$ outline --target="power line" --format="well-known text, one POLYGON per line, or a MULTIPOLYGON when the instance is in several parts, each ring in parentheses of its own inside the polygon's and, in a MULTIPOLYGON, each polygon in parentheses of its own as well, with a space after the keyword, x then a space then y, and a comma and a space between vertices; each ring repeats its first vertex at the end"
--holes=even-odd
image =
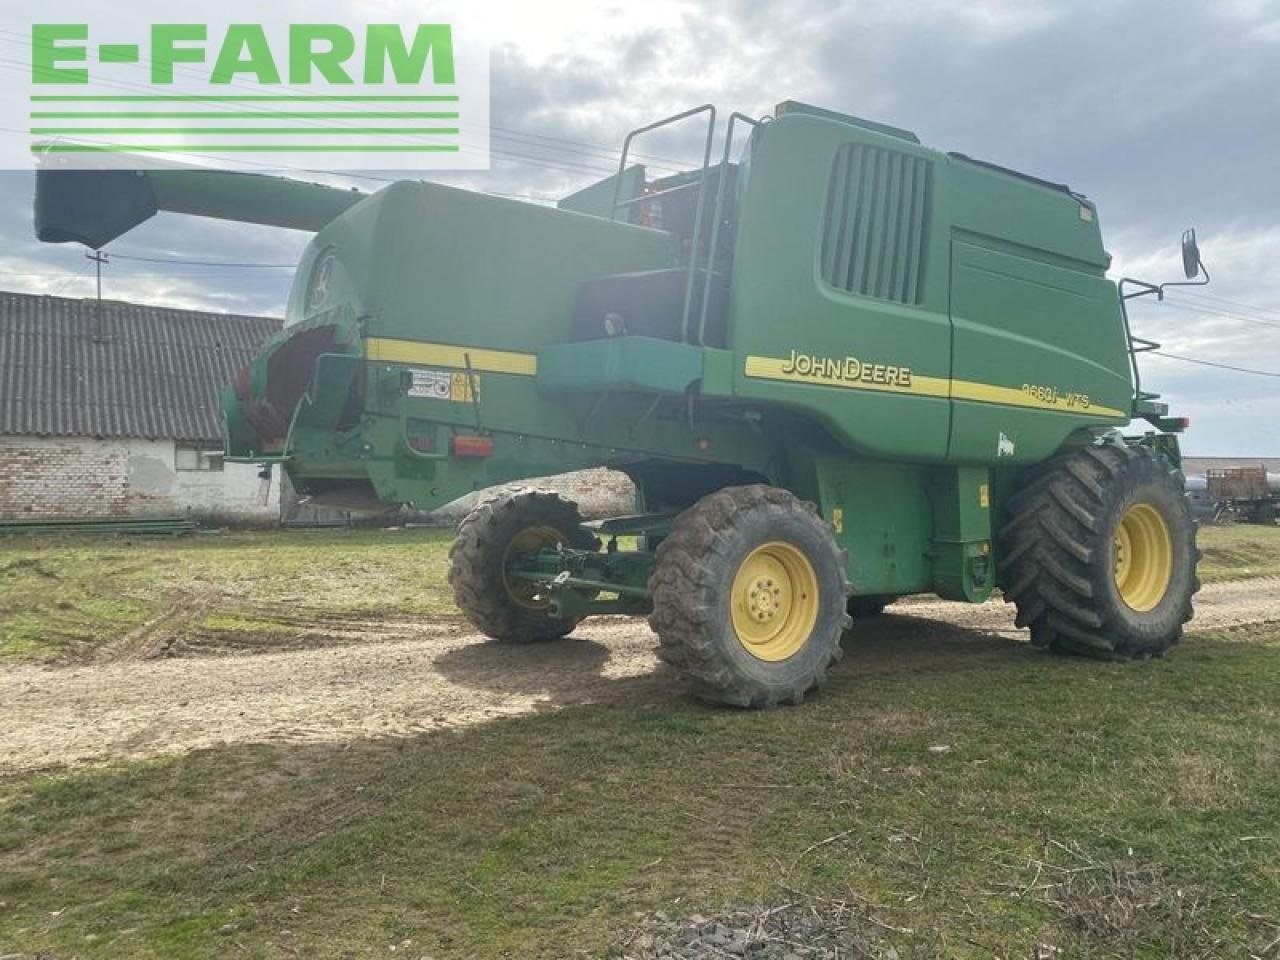
MULTIPOLYGON (((122 280, 136 280, 152 278, 208 278, 210 274, 201 272, 184 272, 148 271, 120 276, 115 279, 122 280)), ((68 278, 80 278, 80 274, 69 274, 65 272, 44 273, 0 272, 0 277, 7 278, 42 279, 64 280, 68 278)), ((260 275, 251 275, 240 273, 244 279, 265 279, 260 275)), ((220 280, 233 278, 238 274, 233 273, 220 275, 220 280)))
POLYGON ((1184 362, 1242 373, 1269 377, 1280 378, 1280 372, 1265 371, 1195 358, 1168 353, 1160 350, 1149 351, 1155 355, 1184 362))
POLYGON ((55 296, 61 295, 74 281, 81 279, 89 279, 87 275, 87 266, 74 274, 68 274, 65 280, 54 289, 50 295, 55 296))
POLYGON ((1267 327, 1280 328, 1280 320, 1273 321, 1222 310, 1216 307, 1177 303, 1166 300, 1158 304, 1152 305, 1193 313, 1198 315, 1249 323, 1267 327))
POLYGON ((125 254, 108 251, 111 260, 120 260, 149 263, 252 269, 297 269, 297 263, 252 263, 175 258, 149 257, 125 254))
MULTIPOLYGON (((1179 292, 1178 296, 1187 298, 1195 303, 1205 303, 1218 309, 1215 305, 1220 303, 1237 308, 1237 312, 1241 310, 1248 312, 1244 315, 1273 319, 1280 321, 1280 314, 1272 310, 1255 305, 1204 294, 1185 292, 1179 292)), ((1234 311, 1225 311, 1232 314, 1234 311)))
MULTIPOLYGON (((615 163, 621 159, 621 151, 606 145, 536 133, 491 124, 491 130, 496 131, 496 136, 508 139, 521 138, 546 141, 551 143, 567 145, 561 149, 572 147, 581 147, 596 153, 575 150, 570 152, 582 152, 586 155, 615 163)), ((684 169, 690 165, 689 161, 682 161, 631 151, 628 156, 649 165, 674 172, 684 169)))

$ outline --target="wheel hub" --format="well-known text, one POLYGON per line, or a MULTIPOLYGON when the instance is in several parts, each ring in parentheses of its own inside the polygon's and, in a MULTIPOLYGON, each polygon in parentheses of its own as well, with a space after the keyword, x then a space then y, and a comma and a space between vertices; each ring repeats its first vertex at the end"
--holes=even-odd
POLYGON ((751 586, 748 599, 749 611, 754 618, 762 623, 775 619, 779 611, 782 598, 782 588, 771 579, 766 577, 757 577, 751 586))
POLYGON ((736 635, 745 649, 759 660, 773 661, 786 659, 802 648, 812 632, 817 619, 819 590, 816 574, 802 551, 788 543, 774 541, 758 547, 745 557, 736 573, 731 592, 731 616, 736 635))
POLYGON ((542 595, 540 587, 532 581, 510 575, 506 572, 517 558, 534 554, 563 542, 563 536, 554 528, 546 526, 535 526, 523 529, 511 538, 503 554, 504 585, 510 597, 519 605, 531 609, 545 609, 549 604, 549 599, 542 595))
POLYGON ((1172 578, 1173 558, 1172 538, 1166 520, 1155 507, 1147 503, 1136 503, 1127 509, 1117 526, 1114 539, 1114 579, 1117 590, 1124 603, 1137 612, 1146 612, 1155 608, 1165 596, 1172 578))

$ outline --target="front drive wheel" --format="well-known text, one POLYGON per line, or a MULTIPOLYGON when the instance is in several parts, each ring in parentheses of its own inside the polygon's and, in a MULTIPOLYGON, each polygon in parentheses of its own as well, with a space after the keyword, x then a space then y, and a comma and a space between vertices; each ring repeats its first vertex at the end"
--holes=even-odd
POLYGON ((514 560, 559 545, 592 551, 599 546, 594 536, 584 528, 576 504, 550 492, 516 487, 481 501, 462 522, 449 554, 449 580, 457 606, 477 629, 500 642, 521 643, 555 639, 569 634, 580 621, 575 618, 552 616, 549 599, 531 582, 511 576, 509 570, 514 560))
POLYGON ((658 547, 649 587, 654 603, 649 623, 660 639, 660 656, 682 672, 696 695, 710 702, 757 708, 798 702, 824 681, 829 665, 840 657, 839 636, 848 622, 844 556, 832 533, 813 508, 783 489, 757 485, 724 489, 703 498, 677 518, 670 533, 658 547))
POLYGON ((1108 659, 1160 656, 1177 641, 1193 613, 1192 597, 1200 586, 1195 570, 1199 557, 1181 473, 1155 451, 1145 446, 1097 445, 1066 454, 1044 465, 1011 497, 1006 521, 1000 532, 1000 570, 1005 599, 1017 604, 1017 625, 1030 628, 1032 643, 1054 651, 1108 659))

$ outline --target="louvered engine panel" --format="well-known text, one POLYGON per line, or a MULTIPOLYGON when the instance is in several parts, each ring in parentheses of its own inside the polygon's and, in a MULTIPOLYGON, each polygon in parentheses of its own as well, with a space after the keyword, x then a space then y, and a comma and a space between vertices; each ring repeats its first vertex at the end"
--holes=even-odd
POLYGON ((820 255, 823 280, 842 291, 908 304, 919 304, 922 298, 925 239, 925 220, 930 184, 929 161, 902 152, 858 144, 847 144, 836 151, 827 194, 820 255))

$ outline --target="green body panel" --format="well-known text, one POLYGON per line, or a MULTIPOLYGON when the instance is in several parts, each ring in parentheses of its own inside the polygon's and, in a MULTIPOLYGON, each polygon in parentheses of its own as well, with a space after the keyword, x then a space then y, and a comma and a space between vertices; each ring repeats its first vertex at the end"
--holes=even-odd
POLYGON ((671 266, 678 252, 671 236, 663 232, 430 183, 406 182, 392 184, 335 219, 318 233, 302 260, 286 316, 292 323, 317 309, 307 296, 312 268, 328 253, 334 253, 336 266, 349 281, 366 337, 388 337, 533 353, 544 346, 568 339, 571 308, 579 282, 604 274, 671 266))
POLYGON ((1064 191, 931 151, 897 136, 806 114, 785 114, 754 142, 740 206, 731 295, 731 347, 740 359, 735 392, 810 412, 848 448, 874 456, 982 463, 1005 456, 1026 464, 1057 451, 1075 432, 1126 423, 1133 393, 1126 336, 1092 205, 1064 191), (750 377, 749 357, 787 358, 793 353, 907 368, 924 387, 911 393, 750 377), (866 269, 891 282, 895 270, 912 271, 914 296, 894 299, 841 289, 828 281, 824 256, 832 256, 826 226, 844 212, 844 244, 865 250, 866 269), (854 174, 835 167, 839 152, 852 145, 876 156, 879 165, 848 190, 857 208, 841 210, 830 201, 854 174), (1020 398, 968 399, 993 387, 1019 394, 1063 397, 1060 408, 1017 405, 1020 398), (897 209, 880 201, 884 195, 906 197, 897 209), (1001 449, 1000 434, 1013 440, 1013 453, 1001 449), (1067 397, 1088 398, 1078 406, 1066 406, 1067 397))
MULTIPOLYGON (((921 159, 935 170, 943 161, 935 153, 900 139, 827 119, 800 114, 785 114, 754 137, 739 208, 739 222, 730 293, 730 346, 739 361, 735 373, 735 392, 742 397, 784 405, 817 417, 842 445, 863 454, 924 460, 945 458, 950 418, 948 399, 750 378, 745 373, 746 357, 787 358, 794 351, 817 356, 897 364, 918 373, 947 377, 951 354, 945 263, 948 232, 934 229, 928 234, 921 303, 908 306, 860 296, 832 288, 821 279, 819 268, 821 233, 834 154, 850 141, 883 146, 921 159)), ((934 217, 946 218, 946 190, 936 190, 934 217)))
POLYGON ((587 392, 602 393, 620 390, 682 395, 703 376, 703 350, 692 345, 645 337, 617 337, 554 345, 539 351, 537 365, 538 385, 546 394, 587 392))
MULTIPOLYGON (((859 594, 889 596, 926 591, 975 602, 988 596, 996 582, 992 540, 1003 501, 1023 470, 1070 445, 1092 442, 1128 420, 1137 403, 1127 328, 1092 204, 1065 188, 924 147, 906 131, 788 102, 771 122, 754 124, 733 177, 714 168, 649 183, 635 166, 566 198, 557 209, 421 182, 398 182, 369 197, 261 178, 241 191, 242 178, 150 175, 157 208, 317 230, 299 265, 283 330, 224 395, 228 458, 282 463, 299 489, 322 503, 408 504, 429 510, 479 487, 600 465, 621 468, 634 478, 647 509, 671 515, 721 486, 761 482, 783 486, 816 503, 849 556, 847 575, 859 594), (624 336, 596 339, 609 324, 575 325, 575 305, 589 280, 593 297, 613 296, 629 316, 624 336), (661 297, 683 296, 689 274, 724 314, 706 325, 661 297), (629 325, 648 310, 662 315, 652 330, 629 325), (614 193, 632 201, 613 216, 614 193)), ((42 209, 49 237, 104 235, 119 227, 84 215, 61 221, 60 181, 49 178, 42 209)), ((575 578, 586 584, 615 574, 633 604, 649 560, 579 560, 575 578)), ((605 609, 583 591, 580 610, 605 609)), ((553 556, 520 575, 543 576, 553 556)), ((1153 440, 1176 460, 1176 440, 1153 440)))
POLYGON ((958 398, 954 401, 950 458, 984 463, 996 455, 1001 433, 1011 440, 1014 452, 1002 454, 1016 463, 1032 463, 1051 455, 1074 429, 1102 421, 1121 425, 1128 420, 1133 396, 1127 339, 1115 285, 1104 275, 1110 259, 1103 250, 1095 211, 1088 202, 1057 190, 1030 185, 1010 176, 963 161, 949 163, 953 199, 953 232, 950 268, 954 379, 1056 397, 1062 410, 1046 416, 1044 409, 993 404, 958 398), (1103 408, 1115 413, 1100 418, 1088 414, 1103 408))
POLYGON ((902 595, 931 590, 933 579, 929 553, 932 534, 931 510, 927 493, 928 467, 923 465, 825 455, 802 457, 797 476, 804 495, 821 504, 823 515, 834 527, 839 544, 848 554, 848 577, 857 594, 902 595))

